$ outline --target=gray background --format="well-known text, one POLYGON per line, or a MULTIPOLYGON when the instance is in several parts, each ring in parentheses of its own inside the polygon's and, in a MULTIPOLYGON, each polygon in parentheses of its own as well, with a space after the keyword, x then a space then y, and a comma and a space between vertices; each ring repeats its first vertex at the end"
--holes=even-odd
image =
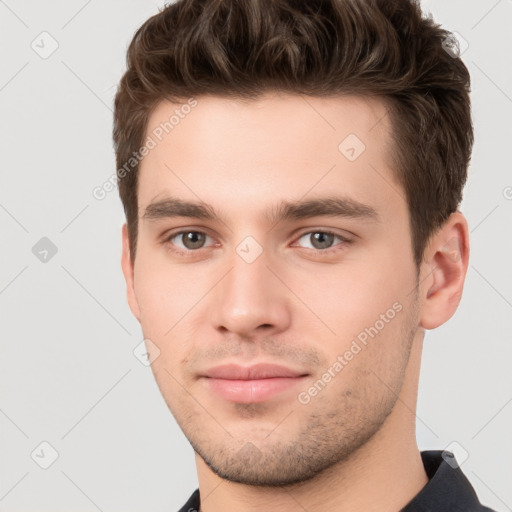
MULTIPOLYGON (((128 308, 120 265, 120 228, 124 218, 116 189, 100 202, 91 193, 116 171, 111 139, 113 95, 124 68, 126 47, 137 27, 164 3, 136 0, 35 2, 9 0, 0 2, 2 63, 0 72, 2 181, 0 191, 2 249, 0 253, 1 349, 1 448, 0 511, 173 511, 182 506, 197 484, 192 450, 165 405, 151 373, 132 353, 143 337, 128 308), (52 450, 41 442, 50 443, 59 456, 47 470, 40 467, 51 462, 52 450), (54 256, 42 237, 47 237, 58 250, 54 256), (47 56, 53 44, 59 44, 55 52, 47 56)), ((462 209, 471 224, 472 250, 464 296, 458 312, 449 323, 426 335, 419 394, 417 435, 420 449, 452 448, 483 502, 499 511, 512 510, 512 457, 511 314, 512 300, 510 216, 512 208, 512 179, 510 172, 512 82, 510 62, 511 1, 438 1, 422 2, 446 28, 459 32, 469 45, 463 56, 472 76, 472 95, 476 142, 462 209)))

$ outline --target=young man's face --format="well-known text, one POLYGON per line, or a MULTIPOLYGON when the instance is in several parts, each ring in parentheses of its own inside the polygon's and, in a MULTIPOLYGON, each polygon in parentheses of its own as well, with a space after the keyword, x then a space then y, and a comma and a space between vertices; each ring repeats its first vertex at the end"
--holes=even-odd
MULTIPOLYGON (((417 379, 417 365, 408 364, 411 346, 421 344, 422 330, 417 328, 421 312, 405 194, 390 169, 390 126, 384 105, 376 100, 352 97, 327 99, 269 94, 259 101, 244 102, 216 97, 198 97, 196 103, 143 160, 140 169, 138 194, 139 222, 133 284, 128 278, 130 307, 141 323, 143 333, 161 352, 151 365, 163 397, 194 449, 217 474, 227 479, 252 484, 274 485, 302 481, 350 455, 392 418, 403 383, 417 379), (212 368, 230 364, 245 368, 262 363, 281 365, 298 377, 264 378, 244 382, 215 378, 212 368), (172 216, 170 198, 195 204, 202 202, 216 217, 172 216), (279 217, 287 204, 296 205, 320 200, 322 205, 339 206, 337 215, 316 209, 294 208, 289 216, 279 217)), ((173 115, 181 105, 161 103, 150 118, 147 135, 173 115)), ((125 229, 124 266, 128 276, 128 250, 125 229)))

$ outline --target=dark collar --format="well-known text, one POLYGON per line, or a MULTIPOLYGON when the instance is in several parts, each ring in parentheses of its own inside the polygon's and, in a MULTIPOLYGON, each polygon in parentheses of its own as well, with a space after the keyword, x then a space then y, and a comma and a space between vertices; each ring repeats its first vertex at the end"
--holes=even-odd
POLYGON ((473 488, 468 480, 461 470, 452 452, 437 450, 421 451, 422 461, 429 481, 425 486, 400 512, 430 512, 439 511, 462 512, 493 512, 492 510, 481 505, 473 488))
MULTIPOLYGON (((447 451, 433 450, 420 452, 429 483, 399 512, 495 512, 481 505, 473 488, 459 467, 452 453, 447 451)), ((187 502, 178 512, 199 512, 200 502, 199 489, 196 489, 187 502)))

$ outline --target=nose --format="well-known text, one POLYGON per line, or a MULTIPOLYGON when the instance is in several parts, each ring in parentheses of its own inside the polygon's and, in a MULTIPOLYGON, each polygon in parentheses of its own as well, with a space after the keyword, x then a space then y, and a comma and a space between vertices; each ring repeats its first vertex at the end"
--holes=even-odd
POLYGON ((235 333, 241 337, 249 338, 253 335, 264 332, 267 336, 286 330, 291 323, 290 294, 282 281, 276 278, 276 269, 275 265, 269 269, 269 262, 264 253, 254 261, 249 264, 236 253, 232 259, 231 269, 215 288, 215 295, 213 299, 213 307, 212 320, 215 328, 221 331, 235 333))

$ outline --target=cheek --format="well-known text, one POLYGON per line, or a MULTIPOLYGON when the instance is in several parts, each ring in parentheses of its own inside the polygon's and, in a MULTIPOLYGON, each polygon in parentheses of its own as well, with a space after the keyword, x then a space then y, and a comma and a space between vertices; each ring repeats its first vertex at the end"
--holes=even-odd
POLYGON ((404 304, 395 301, 389 308, 376 306, 375 312, 361 311, 355 316, 346 316, 340 311, 340 317, 346 318, 346 323, 340 320, 337 326, 337 336, 324 346, 329 364, 322 372, 335 372, 339 377, 334 378, 331 392, 325 395, 332 400, 346 402, 359 410, 366 410, 364 416, 371 418, 383 403, 391 404, 398 396, 406 367, 414 334, 415 311, 412 303, 404 304))
POLYGON ((135 291, 141 314, 141 323, 145 331, 156 333, 160 338, 187 314, 204 296, 208 289, 208 285, 198 272, 191 271, 187 265, 172 265, 165 259, 163 251, 159 251, 156 255, 146 254, 142 250, 136 262, 135 277, 135 291))
POLYGON ((196 348, 197 340, 204 339, 196 330, 205 324, 196 320, 205 304, 205 296, 212 285, 204 277, 215 271, 196 272, 186 265, 179 266, 170 264, 161 257, 145 257, 141 250, 139 263, 139 267, 135 273, 135 291, 140 310, 140 322, 144 338, 150 339, 160 350, 160 356, 151 364, 159 385, 169 388, 174 385, 168 372, 182 381, 180 369, 191 352, 196 348))
MULTIPOLYGON (((317 318, 315 325, 329 336, 329 329, 337 341, 342 344, 366 328, 376 324, 382 314, 395 318, 396 310, 405 307, 405 302, 411 298, 406 295, 414 287, 413 282, 404 272, 403 268, 393 268, 393 264, 387 264, 381 259, 378 265, 374 260, 365 264, 361 262, 343 263, 337 266, 333 265, 318 266, 314 272, 304 268, 299 272, 289 273, 290 282, 301 286, 292 287, 304 304, 317 318)), ((295 307, 305 309, 300 303, 295 307)), ((308 314, 305 318, 314 317, 308 314)), ((308 319, 308 325, 312 325, 308 319)))

